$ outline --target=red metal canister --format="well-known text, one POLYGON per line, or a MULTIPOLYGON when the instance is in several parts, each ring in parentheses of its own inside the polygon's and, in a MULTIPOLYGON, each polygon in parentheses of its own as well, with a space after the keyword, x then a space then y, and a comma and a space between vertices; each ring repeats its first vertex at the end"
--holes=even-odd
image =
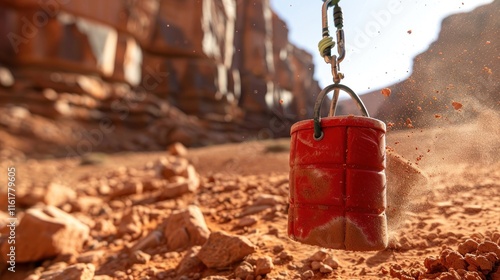
POLYGON ((313 120, 300 121, 292 126, 291 132, 289 214, 288 219, 288 233, 290 238, 303 243, 329 248, 359 251, 380 250, 386 248, 388 241, 386 214, 385 139, 386 128, 384 123, 376 119, 370 118, 364 106, 355 93, 346 86, 335 84, 326 88, 321 92, 315 107, 315 116, 313 120), (333 116, 319 119, 319 107, 325 95, 332 89, 336 89, 335 99, 339 89, 346 91, 357 101, 365 116, 333 116))

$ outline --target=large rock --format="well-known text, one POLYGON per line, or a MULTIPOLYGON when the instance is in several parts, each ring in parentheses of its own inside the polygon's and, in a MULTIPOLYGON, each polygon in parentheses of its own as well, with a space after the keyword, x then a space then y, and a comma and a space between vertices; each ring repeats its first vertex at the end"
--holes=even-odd
MULTIPOLYGON (((19 225, 16 229, 16 262, 29 262, 38 261, 53 257, 62 254, 73 254, 79 251, 89 236, 89 228, 84 224, 72 216, 61 210, 53 206, 45 206, 41 208, 32 208, 27 210, 19 225)), ((9 252, 10 246, 7 242, 4 242, 1 247, 2 256, 6 256, 9 252)))
POLYGON ((223 232, 213 232, 207 241, 202 247, 197 257, 209 268, 223 268, 242 260, 247 256, 255 252, 256 246, 244 236, 233 236, 223 232))
POLYGON ((164 235, 167 242, 167 246, 169 250, 176 250, 197 245, 203 245, 207 240, 210 234, 201 210, 197 206, 191 205, 186 208, 188 209, 172 214, 166 221, 166 225, 164 231, 164 235))

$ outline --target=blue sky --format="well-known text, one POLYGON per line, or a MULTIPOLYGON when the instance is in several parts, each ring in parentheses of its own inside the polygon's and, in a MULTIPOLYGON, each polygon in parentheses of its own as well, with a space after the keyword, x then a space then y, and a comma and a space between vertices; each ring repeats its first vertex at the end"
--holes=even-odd
MULTIPOLYGON (((382 88, 403 80, 411 74, 412 60, 414 56, 426 50, 430 44, 437 39, 441 22, 445 17, 455 13, 468 12, 479 6, 493 2, 493 0, 445 0, 441 1, 431 0, 386 0, 382 1, 366 0, 341 0, 340 5, 343 11, 347 53, 346 58, 341 64, 341 71, 347 77, 341 82, 350 87, 359 94, 382 88)), ((294 44, 309 51, 313 55, 316 67, 315 76, 322 88, 332 82, 331 69, 319 54, 317 45, 321 37, 321 0, 271 0, 272 8, 280 17, 286 21, 289 29, 289 40, 294 44)), ((335 36, 335 26, 330 22, 330 34, 335 36)), ((332 19, 332 9, 329 9, 329 18, 332 19)))

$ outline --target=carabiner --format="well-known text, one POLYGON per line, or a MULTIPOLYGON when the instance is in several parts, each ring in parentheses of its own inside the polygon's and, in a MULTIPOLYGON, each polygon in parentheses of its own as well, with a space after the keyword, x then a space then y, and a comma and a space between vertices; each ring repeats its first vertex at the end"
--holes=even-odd
POLYGON ((345 52, 344 32, 342 28, 343 26, 343 20, 342 11, 338 4, 339 0, 325 0, 322 6, 322 34, 323 38, 319 42, 318 46, 320 53, 324 58, 325 62, 332 65, 332 71, 333 79, 335 83, 339 83, 343 77, 342 73, 339 72, 340 68, 340 62, 342 62, 345 57, 346 51, 345 52), (337 49, 338 55, 331 55, 331 49, 335 44, 332 37, 330 36, 328 24, 328 17, 327 12, 330 5, 334 5, 334 22, 337 29, 336 35, 337 41, 337 49))

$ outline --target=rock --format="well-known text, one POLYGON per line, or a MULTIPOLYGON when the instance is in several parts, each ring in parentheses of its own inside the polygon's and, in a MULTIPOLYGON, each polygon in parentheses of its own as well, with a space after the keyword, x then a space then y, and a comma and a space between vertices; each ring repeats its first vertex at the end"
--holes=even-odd
POLYGON ((315 271, 319 270, 321 266, 321 262, 317 261, 312 261, 310 265, 312 270, 315 271))
POLYGON ((302 277, 305 279, 308 279, 314 277, 314 272, 312 270, 308 270, 302 273, 302 277))
POLYGON ((246 227, 251 226, 257 223, 257 221, 256 217, 252 216, 248 216, 241 218, 238 222, 237 227, 246 227))
POLYGON ((333 272, 333 268, 328 265, 322 263, 320 266, 319 271, 322 273, 329 273, 333 272))
POLYGON ((478 245, 477 250, 480 253, 486 253, 491 252, 495 253, 498 258, 500 259, 500 245, 495 243, 491 241, 484 241, 478 245))
POLYGON ((143 191, 143 186, 142 182, 131 180, 133 181, 129 181, 122 183, 121 183, 115 186, 109 195, 112 199, 123 196, 126 196, 136 194, 141 194, 143 191))
POLYGON ((255 206, 260 205, 270 205, 272 206, 285 203, 284 202, 284 198, 280 196, 273 195, 267 194, 259 194, 254 201, 253 205, 255 206))
POLYGON ((113 277, 106 275, 95 275, 93 279, 91 280, 114 280, 113 277))
POLYGON ((173 214, 165 221, 164 235, 167 241, 167 246, 169 250, 177 250, 179 249, 197 245, 203 245, 208 239, 210 234, 201 210, 197 206, 189 205, 186 210, 180 211, 173 214))
POLYGON ((105 251, 103 250, 97 250, 95 251, 89 251, 79 255, 77 258, 77 262, 82 263, 90 263, 95 264, 101 259, 102 259, 105 254, 105 251))
POLYGON ((255 275, 265 275, 271 272, 274 267, 273 261, 271 257, 267 256, 263 256, 265 257, 258 258, 256 262, 255 269, 255 275))
POLYGON ((254 270, 253 266, 249 263, 245 261, 242 261, 236 268, 234 272, 234 276, 237 278, 242 279, 254 279, 254 270))
POLYGON ((0 85, 4 87, 11 87, 14 83, 15 81, 10 70, 4 67, 0 67, 0 85))
POLYGON ((71 201, 72 211, 75 212, 81 212, 86 213, 93 212, 95 208, 96 209, 103 205, 103 199, 99 197, 89 196, 79 196, 78 199, 71 201))
POLYGON ((182 259, 179 263, 176 269, 177 274, 180 275, 184 275, 188 273, 197 272, 201 272, 204 266, 204 265, 201 261, 197 256, 201 248, 201 246, 192 246, 186 253, 182 259))
POLYGON ((158 198, 160 200, 168 199, 178 197, 184 194, 189 193, 195 192, 198 188, 200 184, 200 180, 193 166, 189 165, 186 169, 186 178, 179 176, 171 176, 170 179, 171 180, 175 179, 175 181, 166 185, 162 190, 158 198))
POLYGON ((293 255, 291 254, 287 251, 283 251, 278 255, 279 259, 283 262, 288 262, 293 260, 293 255))
POLYGON ((130 250, 131 251, 141 250, 152 247, 160 245, 160 241, 163 236, 163 233, 157 230, 155 230, 143 238, 136 242, 130 250))
POLYGON ((249 205, 251 206, 247 206, 239 215, 239 217, 244 217, 250 215, 256 214, 268 209, 272 208, 274 206, 268 205, 249 205))
POLYGON ((475 240, 472 239, 468 239, 458 245, 458 249, 457 250, 460 254, 464 256, 468 253, 475 252, 477 249, 479 245, 475 240))
POLYGON ((323 262, 323 263, 327 265, 333 269, 337 269, 339 266, 338 262, 335 260, 330 256, 326 258, 323 262))
POLYGON ((148 254, 141 251, 141 250, 137 250, 133 252, 130 257, 130 260, 132 264, 147 264, 151 258, 151 255, 148 254))
POLYGON ((93 280, 95 272, 95 266, 92 264, 88 264, 78 263, 57 271, 49 271, 45 272, 40 276, 39 280, 93 280))
POLYGON ((213 232, 210 236, 207 241, 202 247, 198 255, 201 261, 209 268, 223 268, 243 259, 246 256, 255 252, 256 246, 249 241, 246 237, 240 236, 233 236, 220 231, 218 232, 213 232))
POLYGON ((309 259, 312 261, 316 261, 321 262, 325 260, 329 255, 325 250, 321 249, 313 254, 309 259))
POLYGON ((42 202, 48 205, 59 206, 63 205, 65 203, 76 199, 76 192, 68 187, 61 184, 55 183, 50 183, 44 190, 44 196, 42 202))
POLYGON ((188 152, 188 151, 185 146, 181 143, 180 142, 176 142, 168 147, 168 152, 172 155, 182 157, 186 157, 188 152))
MULTIPOLYGON (((53 206, 46 206, 39 208, 32 208, 27 210, 19 225, 16 230, 16 262, 30 262, 42 260, 64 254, 74 254, 81 250, 82 246, 89 236, 89 227, 65 212, 53 206), (37 247, 32 245, 37 243, 37 247)), ((9 251, 9 245, 5 241, 1 248, 2 256, 6 256, 9 251)))
POLYGON ((147 207, 138 205, 130 209, 122 218, 118 227, 118 235, 121 236, 128 234, 134 238, 138 238, 142 234, 142 230, 143 224, 147 224, 149 221, 149 215, 150 209, 147 207))
POLYGON ((183 158, 175 157, 167 157, 169 158, 164 158, 160 159, 159 164, 160 171, 163 178, 168 180, 169 179, 174 176, 181 176, 184 174, 186 174, 188 166, 190 166, 188 160, 183 158))

